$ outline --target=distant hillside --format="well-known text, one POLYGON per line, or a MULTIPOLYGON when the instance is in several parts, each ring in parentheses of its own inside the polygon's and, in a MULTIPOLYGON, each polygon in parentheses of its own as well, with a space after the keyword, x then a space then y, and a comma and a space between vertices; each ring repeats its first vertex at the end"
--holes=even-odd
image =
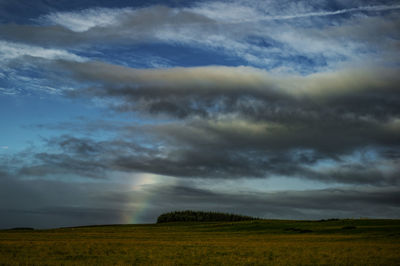
POLYGON ((173 212, 165 213, 159 216, 156 223, 175 222, 202 222, 223 221, 241 221, 256 220, 260 218, 256 218, 247 216, 231 214, 214 212, 210 212, 194 211, 187 210, 185 211, 177 211, 173 212))

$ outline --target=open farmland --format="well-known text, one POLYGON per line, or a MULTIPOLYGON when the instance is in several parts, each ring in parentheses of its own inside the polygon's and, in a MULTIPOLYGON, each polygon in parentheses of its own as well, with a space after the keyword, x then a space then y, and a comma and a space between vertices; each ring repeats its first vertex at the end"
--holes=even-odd
POLYGON ((141 225, 116 225, 66 228, 46 230, 0 230, 0 265, 55 265, 88 265, 128 265, 258 265, 400 265, 400 220, 341 220, 307 221, 256 220, 241 222, 169 223, 141 225))

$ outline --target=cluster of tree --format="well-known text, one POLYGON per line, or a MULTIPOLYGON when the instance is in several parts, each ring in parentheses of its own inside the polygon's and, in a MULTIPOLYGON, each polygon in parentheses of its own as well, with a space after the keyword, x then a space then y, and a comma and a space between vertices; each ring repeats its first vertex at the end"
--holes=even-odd
POLYGON ((255 220, 260 218, 256 218, 248 216, 239 215, 223 213, 213 212, 209 212, 195 211, 188 210, 184 211, 177 211, 173 212, 165 213, 159 216, 156 223, 175 222, 202 222, 223 221, 240 221, 255 220))

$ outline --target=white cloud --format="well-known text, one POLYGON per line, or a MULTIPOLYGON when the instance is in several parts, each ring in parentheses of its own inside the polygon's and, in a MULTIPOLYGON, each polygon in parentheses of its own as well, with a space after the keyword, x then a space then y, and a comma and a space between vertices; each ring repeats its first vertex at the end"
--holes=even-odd
MULTIPOLYGON (((15 30, 4 31, 13 38, 20 40, 38 44, 52 43, 58 47, 100 44, 106 45, 157 42, 173 45, 184 45, 218 53, 221 57, 238 59, 253 66, 269 69, 276 69, 305 74, 335 68, 338 63, 356 61, 360 62, 369 60, 379 54, 388 58, 393 58, 393 51, 397 51, 398 44, 392 36, 398 26, 396 21, 386 13, 367 13, 371 11, 377 12, 400 9, 400 5, 355 6, 357 3, 343 9, 332 11, 313 2, 309 3, 301 1, 297 3, 269 1, 258 3, 243 0, 230 2, 205 2, 186 8, 172 8, 164 6, 152 6, 141 8, 94 8, 77 11, 51 13, 38 19, 42 27, 35 26, 30 28, 14 26, 15 30), (337 16, 328 19, 323 17, 342 14, 352 12, 361 16, 337 16), (388 33, 389 38, 381 38, 380 32, 388 33), (318 22, 311 22, 310 18, 318 17, 318 22), (27 30, 34 33, 25 38, 27 30), (63 26, 49 28, 49 24, 63 26), (59 41, 61 35, 67 42, 59 41), (377 22, 371 22, 371 18, 376 18, 377 22), (371 23, 378 26, 371 28, 371 23)), ((47 49, 45 56, 42 50, 35 49, 30 53, 44 57, 71 57, 64 50, 47 49)), ((158 67, 163 65, 150 58, 148 65, 158 67)), ((14 56, 16 51, 6 52, 14 56)))
POLYGON ((400 9, 400 5, 379 5, 377 6, 368 6, 345 9, 344 9, 333 11, 325 11, 305 13, 301 13, 288 15, 268 16, 258 16, 244 20, 241 21, 246 22, 265 20, 287 20, 299 18, 315 17, 326 16, 330 16, 337 15, 354 12, 363 11, 377 11, 375 12, 400 9))
POLYGON ((65 50, 58 49, 44 48, 37 46, 28 45, 11 42, 5 41, 0 41, 0 58, 2 61, 6 61, 14 59, 19 57, 26 56, 39 57, 39 58, 55 60, 53 59, 62 59, 74 61, 78 61, 80 62, 85 61, 85 58, 74 54, 69 52, 65 50))
POLYGON ((10 85, 0 88, 0 95, 18 95, 31 92, 50 94, 58 94, 64 88, 60 84, 56 84, 55 80, 50 81, 45 77, 40 72, 44 66, 40 66, 32 60, 32 58, 49 60, 56 60, 61 59, 76 62, 84 62, 88 59, 77 55, 76 55, 65 50, 41 47, 5 41, 0 40, 0 78, 6 81, 10 85), (23 72, 29 69, 28 73, 33 71, 37 73, 40 77, 33 77, 29 74, 23 72))
POLYGON ((204 3, 192 8, 187 8, 186 10, 199 14, 206 16, 217 21, 229 23, 230 22, 243 22, 251 19, 263 17, 263 13, 251 7, 243 5, 236 3, 212 2, 210 3, 204 3))
POLYGON ((109 26, 113 24, 117 24, 121 16, 125 14, 135 12, 131 9, 127 8, 120 9, 102 8, 92 8, 79 11, 67 12, 59 12, 51 13, 40 18, 39 22, 54 24, 63 26, 73 31, 79 32, 83 32, 91 28, 98 26, 104 27, 105 26, 109 26))
POLYGON ((188 8, 187 10, 204 15, 217 21, 228 23, 234 23, 253 22, 275 20, 289 20, 299 18, 330 16, 363 11, 365 12, 372 11, 379 12, 400 9, 400 5, 372 5, 355 7, 336 10, 335 11, 317 10, 312 3, 305 3, 301 1, 294 3, 293 2, 287 3, 277 3, 273 1, 265 1, 261 3, 250 3, 247 1, 230 1, 228 2, 208 2, 202 3, 193 8, 188 8), (285 4, 285 8, 281 7, 285 4))

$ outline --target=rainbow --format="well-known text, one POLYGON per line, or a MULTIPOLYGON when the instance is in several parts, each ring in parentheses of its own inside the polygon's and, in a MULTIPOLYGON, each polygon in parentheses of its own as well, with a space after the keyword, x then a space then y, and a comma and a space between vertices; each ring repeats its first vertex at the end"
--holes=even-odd
POLYGON ((163 182, 161 180, 165 181, 166 177, 154 174, 148 173, 142 173, 140 174, 136 174, 132 180, 131 188, 130 192, 132 196, 131 201, 132 207, 132 211, 126 212, 121 213, 121 223, 126 224, 136 224, 141 222, 142 216, 148 208, 152 197, 151 193, 134 193, 137 192, 142 192, 145 187, 163 182))

